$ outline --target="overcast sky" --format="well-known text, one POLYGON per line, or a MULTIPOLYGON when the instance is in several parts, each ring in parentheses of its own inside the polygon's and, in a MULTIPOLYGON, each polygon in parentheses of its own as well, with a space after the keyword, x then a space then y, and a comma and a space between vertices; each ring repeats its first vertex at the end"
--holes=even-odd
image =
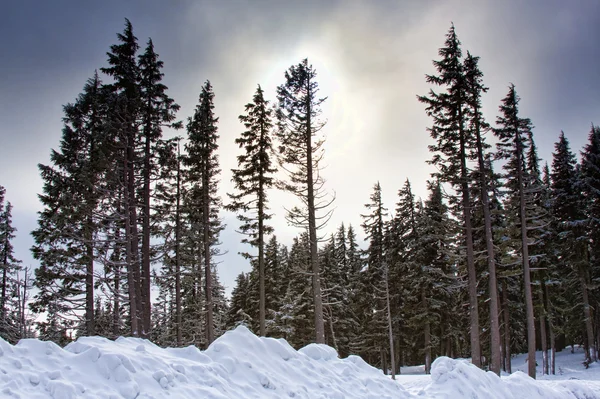
MULTIPOLYGON (((415 96, 429 91, 423 75, 434 72, 432 62, 452 21, 464 48, 481 57, 480 64, 489 91, 484 98, 484 112, 489 122, 495 122, 498 106, 512 81, 522 99, 520 113, 533 120, 535 137, 542 159, 549 162, 558 133, 563 130, 577 153, 585 143, 592 122, 600 124, 600 2, 595 0, 481 1, 435 1, 383 0, 363 1, 182 1, 15 1, 4 4, 0 19, 0 182, 7 190, 7 197, 14 205, 14 225, 19 229, 15 242, 16 254, 27 265, 37 266, 28 251, 33 242, 29 232, 35 228, 41 187, 37 163, 48 163, 50 148, 57 148, 61 135, 62 106, 74 100, 94 70, 107 65, 106 54, 129 17, 142 47, 150 36, 164 64, 165 82, 171 95, 181 106, 178 117, 184 121, 195 108, 202 83, 209 79, 215 90, 215 113, 220 119, 221 194, 231 190, 231 173, 238 150, 233 141, 243 130, 237 119, 260 83, 273 102, 275 87, 283 82, 283 71, 307 57, 317 71, 322 95, 329 97, 323 107, 326 128, 325 176, 328 190, 337 193, 336 209, 327 231, 333 231, 341 222, 352 223, 361 237, 360 218, 375 182, 380 180, 386 206, 393 210, 398 190, 409 177, 417 196, 426 196, 425 182, 431 171, 425 162, 430 156, 426 146, 431 142, 426 129, 431 123, 415 96)), ((247 262, 236 253, 242 249, 233 214, 221 213, 228 227, 222 235, 223 249, 228 251, 218 269, 223 283, 231 290, 236 274, 248 270, 247 262)), ((277 236, 287 245, 298 231, 284 222, 283 205, 293 200, 288 194, 276 193, 271 197, 277 236)))

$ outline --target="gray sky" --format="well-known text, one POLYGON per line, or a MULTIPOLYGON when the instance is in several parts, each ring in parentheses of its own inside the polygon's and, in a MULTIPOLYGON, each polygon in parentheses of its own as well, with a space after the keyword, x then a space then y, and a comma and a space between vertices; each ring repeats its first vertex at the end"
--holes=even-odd
MULTIPOLYGON (((542 158, 548 161, 561 128, 577 152, 585 144, 591 123, 600 123, 600 23, 600 3, 594 0, 482 1, 425 1, 382 0, 364 1, 160 1, 156 0, 79 2, 57 0, 53 1, 15 1, 4 5, 0 21, 0 184, 7 188, 7 199, 14 204, 14 225, 20 230, 15 240, 16 254, 27 265, 37 266, 28 251, 33 242, 28 232, 35 228, 41 187, 37 163, 48 163, 50 150, 58 146, 61 135, 62 105, 73 101, 95 69, 106 66, 106 53, 123 29, 125 16, 130 19, 142 47, 150 36, 164 64, 165 81, 171 96, 182 106, 178 119, 190 117, 204 80, 210 79, 215 91, 215 111, 220 120, 221 193, 231 190, 231 173, 238 150, 233 141, 243 129, 237 119, 259 83, 273 102, 275 87, 283 82, 283 71, 307 56, 316 69, 322 94, 329 97, 323 107, 323 117, 329 121, 323 132, 327 137, 324 174, 328 189, 337 193, 336 210, 327 231, 333 231, 342 221, 353 224, 361 237, 360 216, 377 179, 381 182, 386 206, 393 210, 398 190, 409 177, 418 196, 425 196, 425 182, 431 170, 424 162, 431 157, 426 147, 431 141, 425 129, 431 123, 415 96, 429 91, 423 75, 434 72, 431 61, 436 58, 452 20, 464 48, 481 57, 480 64, 489 93, 484 96, 484 113, 489 122, 495 122, 498 106, 511 81, 522 98, 520 112, 533 120, 535 138, 542 158)), ((236 275, 249 267, 237 253, 242 249, 233 214, 221 213, 228 226, 222 235, 224 255, 219 270, 222 282, 231 289, 236 275)), ((299 231, 286 225, 282 206, 293 200, 287 193, 272 193, 275 232, 286 245, 299 231)))

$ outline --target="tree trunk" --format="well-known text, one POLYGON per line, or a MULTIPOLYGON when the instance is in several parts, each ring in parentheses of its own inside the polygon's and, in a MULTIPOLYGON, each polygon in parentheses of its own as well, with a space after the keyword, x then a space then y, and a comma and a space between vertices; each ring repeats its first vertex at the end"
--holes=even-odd
POLYGON ((259 330, 260 336, 266 336, 266 328, 265 324, 266 314, 265 285, 264 238, 264 218, 263 177, 261 171, 261 176, 259 176, 258 211, 258 251, 259 273, 259 330))
MULTIPOLYGON (((431 329, 429 321, 426 321, 424 328, 424 341, 425 363, 425 373, 430 375, 431 369, 431 336, 430 329, 431 329)), ((421 295, 421 300, 423 304, 424 308, 424 312, 426 313, 428 312, 428 308, 426 294, 424 290, 422 290, 421 295)))
POLYGON ((555 375, 555 365, 556 343, 553 325, 553 319, 550 300, 549 297, 548 289, 544 281, 542 279, 541 283, 541 287, 544 298, 544 306, 547 313, 548 329, 550 341, 550 346, 551 350, 550 355, 550 374, 555 375))
POLYGON ((517 175, 520 205, 521 242, 522 246, 522 260, 524 280, 524 284, 526 308, 526 314, 528 349, 528 373, 530 377, 536 378, 536 358, 535 360, 536 344, 535 323, 529 262, 527 227, 526 202, 524 188, 522 161, 522 154, 523 148, 517 126, 517 133, 515 137, 516 142, 517 168, 517 175))
POLYGON ((22 327, 21 338, 27 338, 26 312, 27 297, 28 283, 28 274, 30 269, 25 267, 24 279, 23 292, 23 296, 21 300, 21 325, 22 327))
POLYGON ((539 290, 540 300, 542 306, 542 310, 539 317, 540 329, 541 346, 543 359, 542 362, 542 375, 549 374, 549 363, 548 354, 547 339, 546 322, 545 309, 543 308, 544 302, 544 298, 541 289, 539 290))
MULTIPOLYGON (((461 125, 460 138, 461 176, 462 202, 462 207, 465 231, 466 259, 468 275, 469 306, 470 316, 470 339, 472 363, 478 367, 481 367, 481 351, 479 329, 478 298, 477 297, 477 276, 474 259, 473 237, 471 217, 471 202, 468 181, 468 174, 466 158, 466 151, 465 134, 461 125)), ((462 121, 462 114, 458 118, 462 121)))
POLYGON ((202 172, 203 214, 203 240, 205 276, 206 319, 206 332, 207 348, 214 340, 214 328, 213 313, 212 290, 211 263, 211 256, 210 249, 211 245, 210 218, 210 190, 209 186, 210 182, 208 169, 210 160, 206 158, 204 170, 202 172))
POLYGON ((392 380, 393 378, 395 381, 396 371, 394 344, 394 339, 392 323, 392 318, 390 302, 389 284, 388 271, 388 266, 386 263, 385 268, 385 278, 386 300, 387 316, 388 326, 388 330, 390 349, 390 356, 391 370, 392 380))
MULTIPOLYGON (((114 287, 113 310, 113 319, 112 323, 113 331, 113 335, 116 339, 120 334, 120 278, 121 280, 120 267, 119 263, 122 259, 119 253, 119 259, 115 259, 115 261, 112 265, 114 269, 114 287)), ((118 225, 115 228, 115 242, 120 246, 121 233, 121 229, 118 225)), ((118 190, 117 209, 117 215, 121 213, 122 190, 118 190)), ((129 280, 129 274, 128 277, 129 280)))
MULTIPOLYGON (((5 227, 7 231, 3 250, 2 269, 2 291, 1 304, 2 320, 3 326, 7 324, 6 319, 6 298, 7 280, 8 258, 8 226, 5 227)), ((5 223, 8 224, 8 221, 5 223)))
MULTIPOLYGON (((489 303, 490 307, 490 336, 491 358, 490 370, 500 376, 500 365, 501 361, 500 352, 500 337, 498 301, 498 293, 496 273, 496 268, 492 230, 486 170, 483 153, 483 147, 478 117, 475 122, 476 126, 475 131, 476 137, 478 161, 480 173, 479 173, 481 189, 482 209, 483 207, 485 237, 487 254, 487 260, 489 275, 489 293, 490 299, 489 303)), ((474 114, 478 115, 479 111, 476 107, 474 114)))
POLYGON ((180 225, 181 185, 180 154, 179 151, 179 142, 178 145, 177 171, 176 182, 176 190, 175 231, 175 302, 176 324, 176 334, 177 346, 181 346, 183 342, 182 335, 182 309, 181 286, 181 276, 180 253, 180 225))
POLYGON ((310 95, 307 95, 306 107, 307 111, 306 130, 306 154, 307 158, 306 162, 307 172, 307 196, 306 194, 308 216, 309 232, 309 239, 310 247, 313 291, 314 309, 315 327, 316 343, 325 344, 324 324, 319 262, 318 261, 318 240, 316 230, 316 216, 313 171, 312 146, 312 129, 311 114, 312 110, 311 106, 310 79, 308 79, 306 86, 310 95))
POLYGON ((512 373, 511 356, 511 351, 510 320, 508 292, 507 283, 505 278, 502 282, 502 302, 504 321, 504 345, 505 367, 505 371, 510 374, 512 373))
POLYGON ((578 268, 579 273, 582 292, 583 305, 585 322, 587 341, 586 352, 586 360, 589 362, 595 362, 597 359, 594 342, 594 338, 591 313, 587 285, 587 279, 584 271, 580 265, 578 268))
POLYGON ((143 336, 149 335, 150 330, 151 321, 150 276, 150 194, 151 164, 150 160, 151 154, 151 141, 150 137, 151 127, 149 122, 145 127, 144 167, 143 168, 143 205, 142 240, 141 285, 141 301, 143 312, 143 336))
POLYGON ((94 250, 92 242, 93 241, 91 226, 91 216, 88 216, 88 225, 86 228, 86 265, 85 292, 86 290, 85 299, 86 335, 91 336, 95 335, 95 325, 94 302, 94 250))
POLYGON ((129 239, 128 241, 130 249, 130 265, 133 269, 134 286, 136 305, 135 307, 136 311, 135 315, 136 321, 136 336, 144 336, 143 325, 143 311, 141 275, 139 256, 139 240, 136 193, 135 180, 135 136, 136 128, 130 127, 127 133, 127 146, 126 150, 127 162, 126 174, 127 178, 126 196, 129 219, 129 239))
MULTIPOLYGON (((132 209, 130 205, 131 200, 130 198, 132 194, 126 186, 125 189, 125 207, 125 222, 126 244, 126 258, 128 278, 127 277, 128 289, 128 296, 130 308, 130 320, 131 334, 135 337, 139 336, 138 321, 138 312, 137 307, 138 301, 137 297, 138 291, 136 288, 138 282, 135 271, 136 267, 132 251, 132 237, 131 218, 130 213, 132 209)), ((125 176, 128 175, 127 161, 125 164, 125 176)))

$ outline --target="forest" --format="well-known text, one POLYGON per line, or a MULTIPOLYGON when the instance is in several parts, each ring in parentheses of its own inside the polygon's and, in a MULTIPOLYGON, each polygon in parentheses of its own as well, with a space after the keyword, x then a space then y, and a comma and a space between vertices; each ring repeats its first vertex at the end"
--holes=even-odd
POLYGON ((555 353, 573 344, 585 347, 585 367, 598 360, 600 329, 600 126, 590 125, 589 140, 578 156, 563 133, 557 136, 551 163, 542 164, 537 153, 532 120, 520 114, 518 89, 511 83, 499 105, 496 121, 485 120, 481 101, 487 90, 477 56, 464 49, 452 24, 433 63, 435 74, 423 76, 431 91, 414 95, 429 118, 430 159, 424 161, 436 168, 427 184, 429 194, 423 199, 415 197, 409 180, 399 182, 397 203, 385 205, 375 176, 371 193, 356 193, 365 199, 360 226, 328 224, 338 198, 329 191, 322 172, 325 158, 322 105, 332 93, 320 93, 317 72, 307 58, 283 71, 275 99, 267 99, 259 84, 239 117, 237 168, 230 170, 235 189, 222 198, 218 192, 220 179, 218 115, 214 112, 215 93, 209 79, 203 84, 194 113, 185 118, 163 82, 163 65, 151 39, 140 44, 129 20, 107 53, 106 64, 84 83, 81 93, 63 108, 62 139, 50 153, 50 163, 38 165, 44 188, 38 197, 42 205, 31 251, 39 266, 25 268, 14 252, 11 195, 0 185, 0 266, 2 271, 0 337, 11 343, 34 336, 63 346, 80 336, 142 337, 164 347, 196 346, 204 349, 225 332, 242 324, 258 335, 285 339, 297 349, 315 341, 335 348, 341 357, 356 355, 387 373, 398 374, 400 366, 424 364, 427 373, 436 356, 471 358, 473 364, 496 373, 510 371, 513 354, 529 353, 529 375, 535 378, 535 350, 543 350, 543 374, 556 374, 555 353), (219 278, 220 233, 226 228, 219 214, 224 210, 236 213, 249 272, 240 274, 229 298, 219 278), (290 246, 281 243, 269 221, 283 216, 299 233, 290 246), (293 194, 298 200, 280 216, 269 207, 269 196, 275 189, 293 194))

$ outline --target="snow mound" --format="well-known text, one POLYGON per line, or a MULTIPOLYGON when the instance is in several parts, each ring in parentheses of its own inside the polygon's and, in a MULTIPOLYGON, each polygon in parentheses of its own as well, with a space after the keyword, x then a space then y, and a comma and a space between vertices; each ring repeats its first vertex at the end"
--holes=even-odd
POLYGON ((537 381, 520 371, 515 372, 509 376, 500 378, 495 373, 483 371, 466 360, 441 357, 435 360, 432 365, 430 384, 425 387, 420 394, 429 398, 484 398, 489 399, 526 398, 531 399, 535 398, 554 399, 587 399, 600 398, 600 384, 589 381, 582 382, 566 381, 537 381))
POLYGON ((309 398, 313 399, 374 398, 407 398, 412 397, 401 386, 358 358, 339 359, 335 350, 327 346, 312 344, 296 352, 285 340, 257 337, 244 327, 240 327, 219 337, 204 353, 194 347, 162 349, 146 340, 131 338, 120 338, 114 341, 98 337, 83 337, 63 349, 52 343, 31 339, 23 340, 13 347, 0 339, 0 398, 46 398, 61 399, 84 398, 136 399, 181 398, 309 398))
POLYGON ((324 345, 311 344, 296 352, 284 339, 258 338, 243 326, 219 337, 205 352, 193 347, 163 349, 146 340, 134 338, 120 338, 114 341, 99 337, 83 337, 63 349, 52 343, 31 339, 23 340, 13 347, 0 338, 0 398, 42 399, 104 398, 113 399, 202 398, 213 399, 229 398, 250 399, 259 398, 330 399, 359 398, 363 399, 402 398, 553 398, 600 399, 600 381, 534 381, 521 372, 501 379, 492 373, 487 373, 464 361, 440 357, 433 363, 431 378, 418 391, 408 390, 356 356, 340 359, 334 349, 324 345))

